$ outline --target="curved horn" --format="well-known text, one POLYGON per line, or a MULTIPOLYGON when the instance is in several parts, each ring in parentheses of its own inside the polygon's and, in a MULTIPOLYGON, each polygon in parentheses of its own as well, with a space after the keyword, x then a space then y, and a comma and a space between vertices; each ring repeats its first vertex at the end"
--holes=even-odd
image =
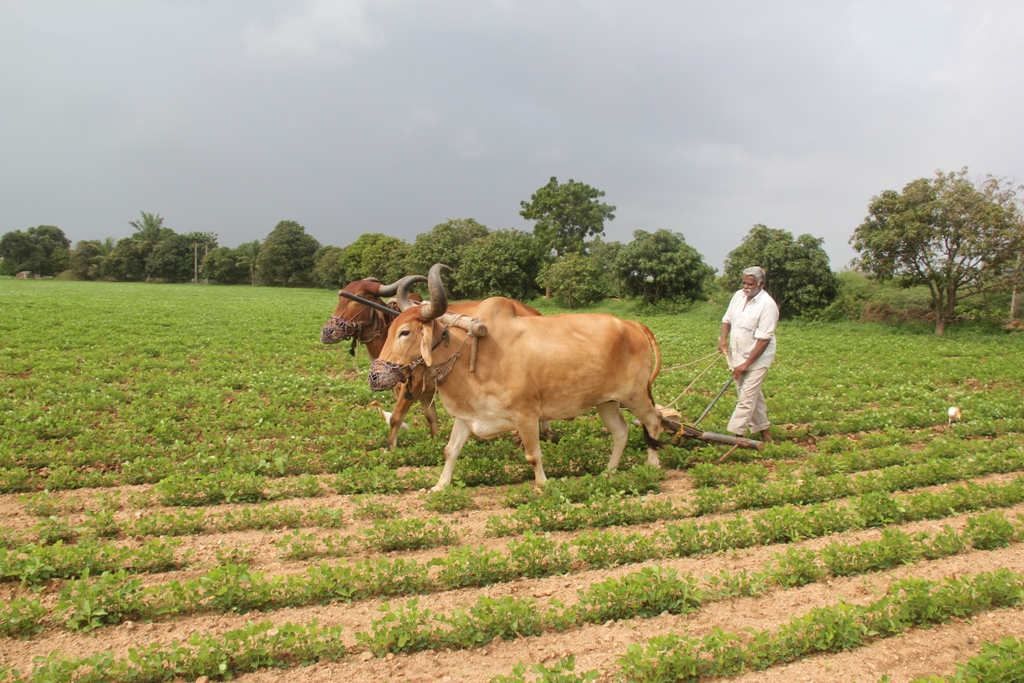
POLYGON ((420 275, 412 275, 401 278, 395 285, 397 290, 396 294, 400 310, 405 311, 414 304, 410 300, 408 294, 408 288, 415 283, 427 281, 427 278, 420 275))
POLYGON ((381 284, 378 290, 378 295, 382 298, 395 296, 398 290, 398 287, 402 280, 400 279, 388 285, 381 284))
POLYGON ((447 295, 444 289, 441 279, 441 271, 453 272, 447 265, 438 263, 431 267, 427 278, 429 291, 431 298, 431 302, 423 306, 420 311, 420 319, 427 321, 438 318, 446 312, 448 306, 447 295))

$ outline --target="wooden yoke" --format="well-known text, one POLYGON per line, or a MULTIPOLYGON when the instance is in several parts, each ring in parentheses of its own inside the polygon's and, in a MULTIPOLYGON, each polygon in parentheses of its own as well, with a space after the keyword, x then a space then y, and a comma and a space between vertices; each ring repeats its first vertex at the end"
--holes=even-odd
POLYGON ((461 314, 444 314, 439 317, 441 322, 447 326, 453 326, 466 331, 471 338, 470 372, 474 374, 476 362, 478 341, 480 337, 486 336, 487 332, 487 327, 477 319, 461 314))

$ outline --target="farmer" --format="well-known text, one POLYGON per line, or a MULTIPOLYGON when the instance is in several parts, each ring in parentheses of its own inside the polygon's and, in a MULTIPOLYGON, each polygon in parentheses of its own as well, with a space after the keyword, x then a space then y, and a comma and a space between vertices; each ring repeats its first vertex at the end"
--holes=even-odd
POLYGON ((760 432, 763 441, 771 443, 770 424, 761 385, 774 358, 776 349, 775 330, 779 315, 778 305, 764 288, 766 275, 762 268, 754 266, 742 271, 742 289, 735 293, 723 318, 718 348, 720 353, 727 353, 738 390, 738 401, 727 428, 729 432, 742 437, 748 432, 760 432))

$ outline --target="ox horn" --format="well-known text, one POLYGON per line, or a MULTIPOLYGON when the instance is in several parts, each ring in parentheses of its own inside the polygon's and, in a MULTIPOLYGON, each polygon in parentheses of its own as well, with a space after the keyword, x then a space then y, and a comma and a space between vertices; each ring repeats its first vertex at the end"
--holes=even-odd
MULTIPOLYGON (((399 284, 403 280, 399 279, 392 283, 386 285, 382 284, 378 289, 378 296, 382 298, 387 297, 393 297, 397 293, 399 284)), ((373 277, 368 279, 376 281, 373 277)))
POLYGON ((410 300, 408 294, 408 288, 415 283, 427 281, 427 278, 420 275, 412 275, 401 278, 396 284, 396 292, 398 304, 401 311, 405 311, 414 304, 410 300))
POLYGON ((446 312, 448 305, 447 296, 441 278, 441 271, 453 272, 448 265, 438 263, 431 267, 427 279, 431 300, 429 304, 425 304, 420 310, 420 318, 425 321, 436 319, 446 312))

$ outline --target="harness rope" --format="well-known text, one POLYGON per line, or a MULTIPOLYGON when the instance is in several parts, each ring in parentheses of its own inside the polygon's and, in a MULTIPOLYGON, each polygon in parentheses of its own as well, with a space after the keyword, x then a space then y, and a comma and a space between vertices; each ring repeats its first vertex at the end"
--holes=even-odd
POLYGON ((711 369, 724 354, 716 351, 716 353, 686 364, 669 368, 671 370, 689 366, 700 362, 714 355, 713 360, 709 363, 685 389, 666 407, 670 408, 676 405, 683 395, 687 393, 694 385, 707 371, 711 369))

